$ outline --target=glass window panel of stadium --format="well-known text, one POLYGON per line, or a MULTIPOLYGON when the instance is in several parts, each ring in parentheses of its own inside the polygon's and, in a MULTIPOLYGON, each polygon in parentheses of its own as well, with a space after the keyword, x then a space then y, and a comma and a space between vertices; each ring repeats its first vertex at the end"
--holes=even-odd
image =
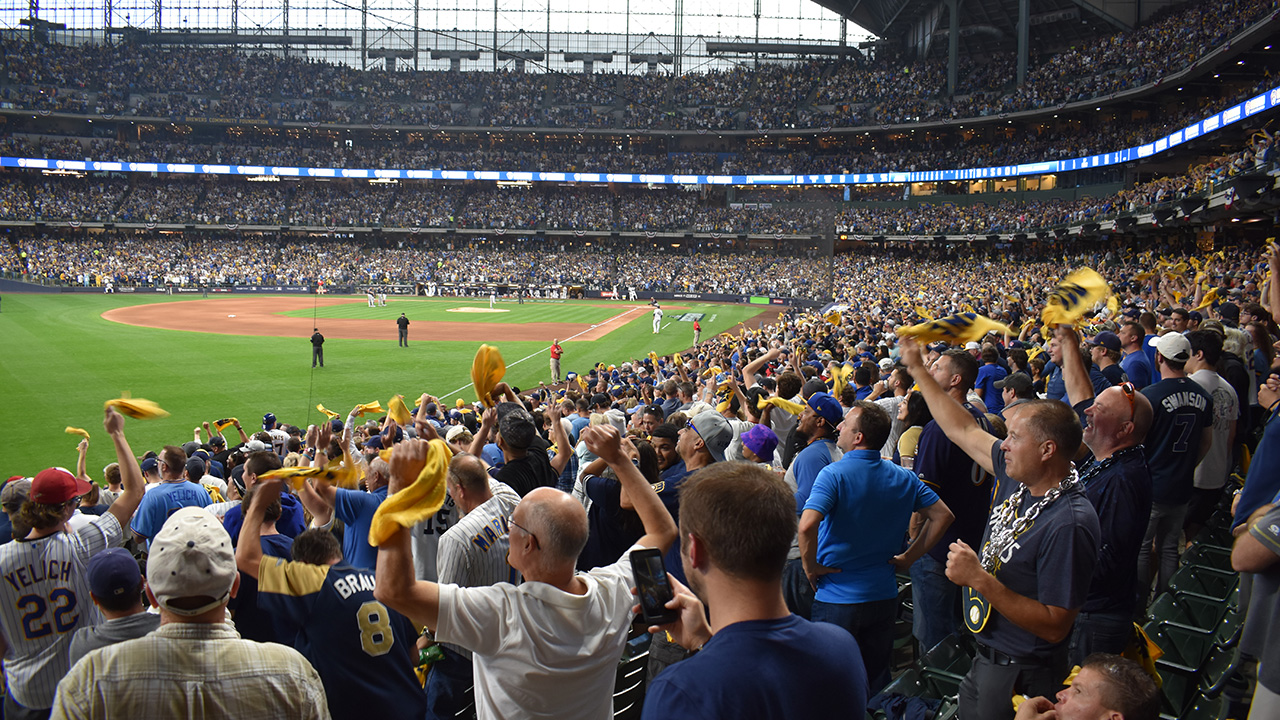
MULTIPOLYGON (((513 69, 514 59, 494 55, 494 47, 509 52, 543 53, 543 60, 526 63, 526 71, 582 71, 581 60, 566 60, 565 53, 595 53, 597 72, 645 73, 647 65, 628 63, 628 54, 681 56, 681 72, 723 69, 756 59, 750 56, 709 56, 706 41, 834 43, 840 39, 843 19, 810 0, 600 0, 350 0, 43 0, 6 0, 0 4, 0 31, 18 31, 34 5, 40 20, 67 26, 49 35, 56 42, 102 42, 105 27, 170 31, 237 32, 246 36, 245 46, 256 51, 283 52, 277 45, 253 46, 252 35, 284 33, 350 37, 350 46, 290 46, 289 53, 369 68, 387 61, 363 56, 362 49, 410 51, 394 61, 398 69, 448 69, 450 60, 431 56, 452 51, 479 51, 479 59, 463 59, 462 70, 513 69), (611 63, 599 59, 613 52, 611 63)), ((845 29, 850 45, 870 36, 851 23, 845 29)), ((664 64, 660 70, 670 72, 673 66, 664 64)))

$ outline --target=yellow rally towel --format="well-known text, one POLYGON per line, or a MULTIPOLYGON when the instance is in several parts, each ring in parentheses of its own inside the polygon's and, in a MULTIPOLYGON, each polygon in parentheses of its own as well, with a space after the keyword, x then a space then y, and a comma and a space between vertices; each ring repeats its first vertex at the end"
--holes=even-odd
POLYGON ((471 371, 471 379, 479 400, 486 407, 493 407, 495 403, 489 397, 492 391, 505 374, 506 366, 498 348, 482 343, 475 356, 471 371))
POLYGON ((837 368, 832 374, 833 385, 832 390, 832 396, 839 400, 844 389, 847 385, 848 381, 854 370, 853 366, 846 362, 837 368))
POLYGON ((673 363, 677 366, 683 365, 683 358, 681 353, 677 352, 672 355, 672 359, 673 363))
POLYGON ((367 413, 374 414, 381 414, 387 411, 381 406, 380 401, 373 401, 359 406, 359 410, 357 414, 362 416, 367 413))
POLYGON ((139 398, 132 398, 126 393, 122 398, 105 401, 104 407, 114 407, 121 413, 131 418, 138 419, 150 419, 166 417, 170 415, 154 402, 139 398))
POLYGON ((370 545, 377 547, 384 543, 400 528, 408 528, 438 512, 444 503, 446 492, 446 475, 452 452, 443 440, 434 439, 430 441, 426 465, 412 485, 386 498, 375 512, 368 535, 370 545))
POLYGON ((793 415, 798 415, 802 413, 804 408, 802 404, 794 402, 790 400, 779 397, 770 397, 768 398, 760 398, 757 403, 757 409, 764 409, 766 405, 772 405, 793 415))
POLYGON ((388 414, 394 421, 400 425, 406 425, 410 423, 412 419, 412 415, 404 402, 402 395, 396 395, 389 400, 388 407, 388 414))
POLYGON ((357 480, 356 472, 354 467, 349 468, 343 467, 340 458, 331 461, 324 467, 290 467, 271 470, 259 476, 266 479, 279 478, 287 479, 295 491, 299 489, 307 478, 316 478, 322 481, 342 487, 355 487, 357 480))
POLYGON ((922 344, 941 340, 952 344, 978 340, 991 331, 1004 334, 1014 334, 1008 326, 976 313, 962 313, 896 330, 898 335, 904 337, 912 337, 922 344))
POLYGON ((238 418, 228 418, 215 422, 213 425, 220 435, 226 428, 234 426, 238 422, 238 418))
POLYGON ((648 353, 648 357, 651 361, 655 370, 658 368, 659 362, 659 358, 656 352, 651 351, 648 353))
POLYGON ((338 413, 329 410, 325 408, 322 404, 319 404, 315 407, 328 418, 332 420, 340 417, 338 413))
POLYGON ((590 389, 587 380, 583 376, 579 375, 575 377, 577 383, 582 391, 586 392, 590 389))
POLYGON ((1072 325, 1096 304, 1111 295, 1111 290, 1105 279, 1095 271, 1089 268, 1082 268, 1073 272, 1063 279, 1049 298, 1042 312, 1042 319, 1048 328, 1058 325, 1072 325))
POLYGON ((65 429, 66 434, 73 435, 79 435, 86 439, 90 439, 90 435, 85 429, 69 426, 68 425, 65 429))
POLYGON ((838 327, 842 324, 842 317, 840 312, 836 311, 833 311, 823 317, 825 320, 832 325, 838 327))
POLYGON ((1193 310, 1197 311, 1201 311, 1211 307, 1216 302, 1219 300, 1219 293, 1217 288, 1213 288, 1206 293, 1202 298, 1202 303, 1193 310))

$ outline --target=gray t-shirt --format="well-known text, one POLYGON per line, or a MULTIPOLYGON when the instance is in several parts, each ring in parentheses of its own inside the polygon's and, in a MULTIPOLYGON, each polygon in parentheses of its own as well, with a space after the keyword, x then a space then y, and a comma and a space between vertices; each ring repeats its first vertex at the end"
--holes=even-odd
MULTIPOLYGON (((1252 591, 1244 627, 1241 636, 1241 649, 1255 654, 1259 657, 1258 682, 1273 693, 1280 692, 1280 620, 1273 616, 1277 601, 1280 601, 1280 566, 1273 565, 1266 570, 1252 574, 1252 591)), ((1260 544, 1280 556, 1280 506, 1261 517, 1249 527, 1248 531, 1260 544)))
POLYGON ((160 615, 148 612, 141 612, 129 616, 107 620, 99 625, 79 628, 72 637, 68 652, 70 665, 74 666, 79 659, 91 651, 121 642, 142 637, 159 627, 160 623, 160 615))

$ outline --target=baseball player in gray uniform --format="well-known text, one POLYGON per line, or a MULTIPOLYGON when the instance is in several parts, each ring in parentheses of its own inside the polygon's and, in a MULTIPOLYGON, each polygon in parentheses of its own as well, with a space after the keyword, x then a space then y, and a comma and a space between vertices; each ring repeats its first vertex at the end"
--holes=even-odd
MULTIPOLYGON (((519 583, 519 574, 507 564, 508 526, 511 515, 521 497, 506 484, 490 479, 479 459, 471 455, 457 455, 451 461, 446 482, 448 491, 462 516, 439 539, 438 558, 439 582, 468 587, 488 586, 504 582, 519 583)), ((466 691, 473 683, 472 657, 469 651, 455 645, 442 645, 445 657, 433 665, 426 687, 429 717, 453 717, 466 707, 466 691)))
POLYGON ((123 417, 109 406, 103 425, 114 444, 122 478, 122 493, 104 514, 73 532, 66 527, 82 496, 92 487, 64 468, 49 468, 35 475, 28 498, 18 513, 32 529, 27 536, 0 546, 0 625, 5 652, 4 675, 8 690, 4 702, 4 718, 48 717, 59 682, 69 670, 68 648, 76 629, 101 623, 101 615, 90 598, 86 569, 91 556, 109 547, 123 545, 126 528, 144 493, 143 476, 123 433, 123 417))

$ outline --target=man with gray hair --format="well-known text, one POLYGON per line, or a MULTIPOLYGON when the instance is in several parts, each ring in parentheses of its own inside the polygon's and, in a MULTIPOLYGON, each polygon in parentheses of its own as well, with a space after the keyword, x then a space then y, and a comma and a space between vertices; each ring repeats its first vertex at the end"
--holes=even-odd
MULTIPOLYGON (((504 583, 486 587, 464 588, 413 579, 409 533, 398 529, 378 549, 375 598, 435 631, 437 640, 461 645, 474 653, 475 702, 480 718, 518 718, 611 717, 616 664, 630 629, 633 601, 630 550, 612 565, 576 575, 576 559, 588 540, 588 520, 581 504, 564 492, 541 486, 524 497, 509 519, 508 563, 525 578, 519 587, 504 583)), ((676 538, 676 525, 651 486, 622 450, 619 433, 609 425, 585 428, 581 439, 616 472, 646 532, 632 549, 653 548, 664 553, 676 538)), ((391 489, 397 492, 413 483, 426 463, 428 443, 415 439, 398 448, 392 459, 391 489)))
POLYGON ((147 596, 160 611, 160 628, 144 637, 93 650, 80 660, 59 683, 52 711, 52 718, 126 717, 208 717, 329 719, 324 687, 312 665, 297 651, 284 645, 243 640, 226 620, 226 604, 237 592, 240 584, 230 537, 214 515, 203 509, 189 506, 175 510, 153 538, 148 564, 147 596))

